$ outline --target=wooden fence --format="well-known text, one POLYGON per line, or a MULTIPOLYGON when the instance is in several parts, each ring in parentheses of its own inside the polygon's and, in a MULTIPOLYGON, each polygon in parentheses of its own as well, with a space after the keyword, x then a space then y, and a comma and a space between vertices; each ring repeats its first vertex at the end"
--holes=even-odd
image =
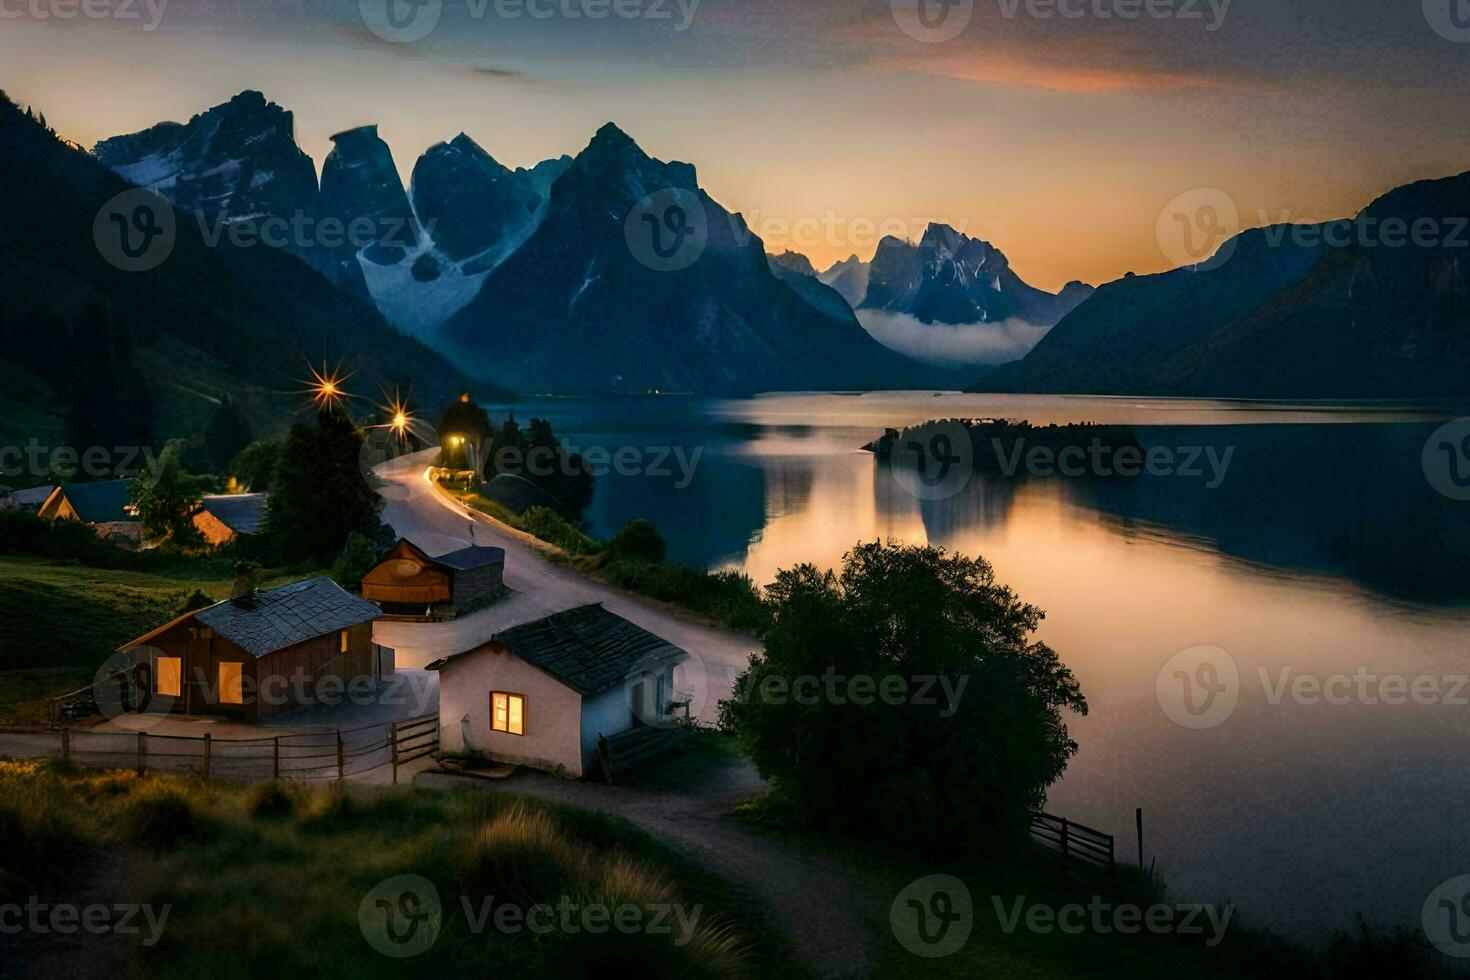
POLYGON ((1065 859, 1078 861, 1111 870, 1116 867, 1115 844, 1113 836, 1064 818, 1038 811, 1031 816, 1030 835, 1043 845, 1057 852, 1065 859))
POLYGON ((215 738, 210 732, 197 737, 63 727, 54 733, 58 741, 54 755, 70 763, 95 768, 121 768, 192 773, 208 778, 247 780, 278 779, 346 779, 391 766, 392 781, 397 784, 399 767, 423 758, 437 750, 439 738, 438 714, 430 714, 407 720, 347 730, 238 739, 215 738))

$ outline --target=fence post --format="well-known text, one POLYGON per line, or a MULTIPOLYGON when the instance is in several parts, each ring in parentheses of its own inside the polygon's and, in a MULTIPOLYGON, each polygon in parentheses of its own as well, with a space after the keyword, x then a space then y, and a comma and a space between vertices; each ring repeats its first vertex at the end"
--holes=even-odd
POLYGON ((204 736, 203 778, 209 778, 211 773, 212 753, 212 733, 206 732, 204 736))
POLYGON ((392 762, 392 783, 397 786, 398 778, 399 756, 398 731, 398 724, 396 721, 391 723, 390 734, 392 762))
POLYGON ((146 733, 140 730, 137 737, 138 742, 137 749, 137 773, 139 777, 143 776, 146 770, 147 751, 146 742, 146 733))
POLYGON ((344 750, 342 734, 339 729, 337 732, 337 765, 339 772, 339 782, 345 779, 345 769, 344 750))
POLYGON ((1062 818, 1061 823, 1061 830, 1060 841, 1061 853, 1064 859, 1068 858, 1069 854, 1069 823, 1066 818, 1062 818))
POLYGON ((63 762, 67 764, 71 763, 71 732, 69 726, 63 726, 61 730, 61 742, 63 762))
POLYGON ((280 736, 273 737, 273 778, 279 781, 280 775, 280 736))

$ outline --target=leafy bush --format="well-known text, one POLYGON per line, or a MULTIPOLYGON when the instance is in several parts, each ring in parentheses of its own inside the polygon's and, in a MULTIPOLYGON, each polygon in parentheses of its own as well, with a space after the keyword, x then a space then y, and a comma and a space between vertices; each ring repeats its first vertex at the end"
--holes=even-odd
POLYGON ((1042 613, 996 582, 989 563, 933 548, 875 544, 861 545, 845 556, 840 575, 807 564, 783 571, 766 591, 773 612, 763 655, 753 655, 730 700, 720 702, 721 724, 733 731, 772 787, 807 822, 840 830, 873 834, 918 848, 995 842, 995 835, 1023 839, 1030 811, 1042 807, 1048 786, 1061 776, 1078 747, 1069 735, 1062 709, 1085 713, 1088 705, 1073 674, 1049 647, 1033 638, 1042 613), (828 696, 832 674, 851 686, 828 696), (897 678, 902 684, 896 694, 874 696, 897 678), (867 687, 859 700, 858 679, 867 687))
POLYGON ((181 792, 172 788, 157 788, 135 797, 129 808, 125 825, 128 838, 134 843, 157 852, 170 851, 202 834, 207 828, 207 824, 196 811, 194 803, 181 792))
POLYGON ((534 505, 521 516, 517 527, 574 555, 583 555, 595 553, 599 547, 595 541, 552 509, 534 505))
POLYGON ((277 780, 257 785, 251 790, 247 803, 251 815, 257 818, 275 820, 294 816, 297 808, 297 794, 290 788, 277 780))
POLYGON ((683 565, 655 564, 631 561, 611 561, 602 570, 603 577, 612 584, 656 599, 674 604, 709 617, 733 629, 759 635, 765 630, 771 618, 758 588, 750 577, 738 571, 709 572, 683 565))
POLYGON ((607 542, 606 548, 609 554, 616 559, 654 563, 661 563, 665 561, 667 553, 666 542, 654 526, 646 520, 638 519, 628 523, 607 542))
POLYGON ((363 579, 378 561, 378 552, 372 541, 359 532, 353 531, 348 536, 343 549, 333 565, 331 576, 337 583, 345 588, 355 590, 359 588, 363 579))

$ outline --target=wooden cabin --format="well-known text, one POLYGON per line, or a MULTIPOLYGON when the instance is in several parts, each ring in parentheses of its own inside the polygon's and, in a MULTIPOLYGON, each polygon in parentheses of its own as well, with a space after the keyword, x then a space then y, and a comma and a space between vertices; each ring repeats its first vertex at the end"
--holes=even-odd
POLYGON ((55 487, 37 511, 42 519, 75 521, 92 526, 99 535, 126 545, 142 544, 143 530, 130 499, 131 489, 136 480, 125 479, 87 483, 62 484, 55 487))
POLYGON ((378 606, 350 594, 328 578, 318 577, 271 589, 256 591, 181 616, 120 647, 118 652, 131 652, 146 672, 146 688, 153 695, 149 710, 226 716, 254 722, 320 701, 318 696, 331 685, 336 696, 358 679, 382 680, 382 660, 372 641, 373 623, 382 615, 378 606))
POLYGON ((502 631, 480 646, 429 664, 427 669, 440 672, 440 745, 445 754, 534 767, 581 778, 603 772, 606 743, 623 735, 662 731, 676 734, 672 722, 678 696, 674 690, 675 668, 689 658, 689 653, 598 605, 587 605, 502 631))
POLYGON ((257 534, 262 526, 267 495, 263 493, 242 494, 207 495, 201 498, 200 508, 192 518, 193 524, 207 543, 215 547, 220 547, 257 534))
POLYGON ((503 549, 490 547, 470 547, 434 558, 406 539, 400 539, 362 581, 363 598, 380 603, 389 612, 416 614, 434 607, 467 607, 500 591, 504 583, 505 553, 503 549))

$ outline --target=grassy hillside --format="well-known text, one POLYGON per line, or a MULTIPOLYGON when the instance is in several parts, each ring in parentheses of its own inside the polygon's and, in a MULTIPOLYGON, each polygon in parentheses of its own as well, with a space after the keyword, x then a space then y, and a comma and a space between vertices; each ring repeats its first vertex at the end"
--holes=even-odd
MULTIPOLYGON (((89 684, 97 668, 118 646, 178 615, 186 600, 196 589, 216 600, 227 598, 234 577, 227 562, 206 559, 156 571, 102 569, 36 557, 0 553, 0 621, 7 625, 0 633, 0 724, 37 724, 46 721, 45 699, 89 684)), ((266 576, 262 584, 270 586, 303 576, 278 572, 266 576)))
POLYGON ((588 811, 524 802, 504 794, 462 793, 266 784, 257 787, 156 775, 70 773, 55 764, 0 762, 0 828, 15 845, 0 857, 0 902, 34 894, 44 901, 139 903, 170 909, 157 943, 144 948, 145 935, 96 940, 0 935, 0 962, 21 965, 20 975, 53 975, 64 962, 70 975, 251 977, 267 975, 345 977, 424 975, 708 977, 798 975, 777 935, 713 878, 624 822, 588 811), (433 883, 443 910, 433 946, 413 958, 389 958, 370 945, 365 928, 381 927, 384 914, 370 896, 381 883, 400 875, 417 875, 433 883), (485 900, 525 910, 538 905, 637 909, 638 921, 653 922, 645 910, 667 905, 682 908, 689 928, 675 925, 670 934, 583 929, 579 911, 566 930, 559 912, 546 935, 513 928, 474 930, 461 897, 478 916, 485 900))

